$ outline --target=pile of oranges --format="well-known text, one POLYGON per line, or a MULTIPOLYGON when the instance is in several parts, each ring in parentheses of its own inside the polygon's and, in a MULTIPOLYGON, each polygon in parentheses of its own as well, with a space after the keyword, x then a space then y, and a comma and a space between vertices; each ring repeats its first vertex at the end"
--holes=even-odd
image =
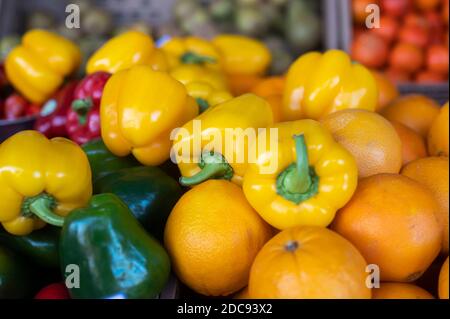
POLYGON ((353 109, 339 111, 328 115, 320 120, 321 124, 331 132, 336 141, 346 148, 356 160, 359 172, 358 187, 351 200, 340 210, 329 227, 300 226, 279 231, 266 224, 248 203, 241 188, 225 180, 210 180, 195 187, 196 191, 188 191, 173 209, 166 226, 165 243, 173 262, 174 271, 182 282, 197 293, 208 296, 230 296, 241 299, 278 298, 332 298, 415 299, 448 298, 449 180, 449 104, 442 107, 433 100, 421 95, 400 96, 395 87, 384 75, 375 73, 381 95, 377 112, 353 109))
POLYGON ((354 59, 369 67, 385 71, 392 81, 399 82, 435 83, 447 81, 449 68, 448 61, 449 52, 448 47, 448 28, 449 0, 353 0, 354 36, 352 47, 352 54, 354 59), (378 4, 381 10, 380 27, 368 29, 365 24, 367 16, 366 7, 370 4, 378 4))

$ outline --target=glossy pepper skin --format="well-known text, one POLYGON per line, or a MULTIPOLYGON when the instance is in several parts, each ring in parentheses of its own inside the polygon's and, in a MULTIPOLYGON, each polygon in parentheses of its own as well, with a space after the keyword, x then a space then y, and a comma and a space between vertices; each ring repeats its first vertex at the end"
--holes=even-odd
POLYGON ((233 97, 229 91, 221 89, 216 89, 210 85, 204 82, 191 82, 186 85, 186 88, 189 95, 194 98, 199 106, 200 112, 201 113, 211 106, 213 106, 227 101, 232 99, 233 97))
POLYGON ((0 246, 0 299, 19 299, 29 297, 33 288, 32 284, 32 274, 29 267, 23 258, 7 248, 0 246))
POLYGON ((82 149, 86 154, 91 168, 92 174, 92 180, 94 187, 97 180, 111 173, 124 168, 128 168, 138 166, 140 166, 140 164, 133 156, 119 157, 113 154, 108 150, 103 141, 99 138, 82 145, 82 149))
POLYGON ((64 138, 56 138, 49 140, 43 135, 36 131, 22 131, 5 140, 0 146, 0 220, 5 230, 12 234, 19 235, 26 235, 39 228, 43 227, 46 222, 60 227, 64 222, 64 217, 73 209, 84 206, 92 195, 91 172, 87 158, 81 148, 73 142, 64 138))
POLYGON ((171 131, 187 122, 198 114, 198 107, 194 99, 188 96, 185 87, 166 73, 153 71, 149 66, 137 66, 114 74, 106 84, 101 103, 101 126, 102 138, 105 144, 112 153, 118 156, 125 156, 132 153, 139 162, 145 165, 157 166, 169 158, 171 145, 170 136, 171 131))
POLYGON ((145 231, 126 206, 115 194, 101 194, 93 196, 87 207, 73 211, 67 218, 62 230, 60 245, 61 266, 64 270, 67 264, 75 264, 79 266, 80 272, 80 288, 70 289, 71 298, 152 298, 158 295, 164 287, 168 279, 170 271, 170 263, 169 258, 163 247, 145 231))
POLYGON ((91 56, 86 65, 86 73, 90 74, 101 71, 107 72, 113 74, 119 71, 124 70, 137 65, 151 65, 155 63, 160 67, 162 56, 158 54, 155 57, 155 47, 152 38, 142 32, 133 30, 122 33, 107 42, 91 56))
POLYGON ((272 58, 269 50, 263 43, 255 39, 239 35, 231 35, 223 34, 214 38, 212 42, 218 49, 222 57, 222 67, 227 79, 227 84, 231 92, 236 96, 249 93, 254 86, 259 83, 270 64, 272 58))
MULTIPOLYGON (((273 127, 278 129, 278 141, 277 148, 267 148, 259 153, 257 160, 249 165, 244 177, 243 188, 246 198, 263 219, 276 228, 283 229, 300 225, 312 225, 325 227, 329 225, 333 219, 337 210, 345 205, 351 198, 357 186, 358 171, 355 160, 344 148, 334 141, 330 133, 314 120, 300 120, 298 121, 278 123, 273 127), (277 163, 277 169, 271 172, 262 169, 270 163, 277 163)), ((265 138, 274 138, 269 133, 265 138)), ((265 145, 272 145, 268 141, 265 145)))
POLYGON ((267 69, 271 61, 271 54, 268 48, 261 42, 255 39, 239 35, 223 34, 218 36, 217 36, 212 40, 212 44, 217 48, 222 58, 222 68, 226 74, 255 75, 262 75, 267 69))
POLYGON ((273 116, 269 105, 264 99, 252 94, 247 94, 209 108, 193 120, 184 125, 178 132, 174 140, 173 153, 183 177, 179 181, 186 186, 192 186, 211 178, 226 179, 240 185, 247 166, 248 152, 248 141, 243 135, 238 133, 243 138, 236 138, 227 146, 227 129, 245 130, 249 129, 256 134, 258 128, 265 128, 273 124, 273 116), (220 145, 216 144, 211 148, 206 148, 219 133, 220 145), (201 143, 201 147, 195 151, 197 141, 201 143), (188 157, 184 152, 189 149, 188 157), (233 152, 224 152, 228 148, 233 152), (198 129, 194 126, 201 125, 198 129))
POLYGON ((2 229, 0 229, 0 244, 5 246, 27 257, 35 263, 35 264, 45 268, 50 268, 55 269, 59 267, 59 254, 58 250, 59 246, 59 242, 60 228, 51 226, 48 226, 43 229, 37 230, 30 234, 25 236, 16 236, 9 233, 2 229))
POLYGON ((141 167, 126 168, 111 173, 97 181, 95 185, 95 191, 98 193, 112 193, 118 196, 128 207, 136 218, 147 231, 158 239, 162 240, 166 221, 173 207, 181 196, 182 192, 181 188, 177 182, 157 167, 151 167, 139 166, 141 167))
POLYGON ((43 30, 35 29, 27 32, 22 38, 22 43, 11 51, 7 57, 5 63, 5 68, 8 78, 14 87, 31 102, 38 103, 42 103, 48 99, 58 88, 63 82, 64 78, 74 72, 79 65, 81 60, 81 54, 79 48, 72 42, 54 33, 43 30))
POLYGON ((104 87, 111 75, 106 72, 96 72, 87 76, 77 84, 74 94, 74 99, 67 114, 66 128, 70 139, 81 145, 93 139, 100 137, 101 133, 100 128, 100 103, 104 87))
POLYGON ((220 67, 220 54, 217 49, 210 41, 194 36, 189 36, 185 37, 173 37, 164 42, 160 47, 166 56, 170 69, 177 67, 182 64, 200 64, 210 68, 219 69, 220 67))
POLYGON ((223 73, 217 70, 204 67, 204 66, 196 64, 183 64, 171 70, 169 73, 171 76, 180 82, 185 85, 196 82, 200 82, 205 83, 217 90, 227 90, 228 86, 227 79, 223 73))
POLYGON ((378 92, 376 81, 370 71, 358 63, 353 63, 347 53, 337 50, 331 50, 324 53, 313 52, 303 55, 294 62, 289 69, 286 78, 282 114, 282 120, 287 121, 302 119, 319 119, 326 115, 342 109, 363 109, 374 111, 377 104, 378 92))
POLYGON ((67 113, 71 106, 74 96, 75 89, 77 85, 77 81, 72 81, 63 86, 54 96, 43 105, 39 115, 34 125, 34 129, 40 132, 49 138, 58 137, 68 137, 66 126, 67 118, 67 113))

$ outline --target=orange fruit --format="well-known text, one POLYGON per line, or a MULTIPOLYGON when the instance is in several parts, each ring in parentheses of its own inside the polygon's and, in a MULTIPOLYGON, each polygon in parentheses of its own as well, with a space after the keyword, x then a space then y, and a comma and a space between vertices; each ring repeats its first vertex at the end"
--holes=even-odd
POLYGON ((447 258, 441 269, 439 277, 439 286, 438 284, 439 298, 442 299, 449 299, 449 259, 447 256, 447 258))
POLYGON ((419 133, 422 136, 426 137, 433 121, 439 113, 440 108, 438 104, 430 98, 420 95, 407 95, 397 99, 381 112, 389 121, 397 121, 419 133))
POLYGON ((425 139, 420 135, 411 129, 400 123, 396 122, 391 122, 397 133, 400 138, 402 145, 402 152, 403 166, 414 160, 428 156, 427 155, 427 149, 425 139))
POLYGON ((353 197, 347 205, 338 212, 332 225, 333 229, 346 238, 356 246, 369 264, 375 264, 380 268, 381 281, 410 282, 420 277, 430 265, 439 253, 441 247, 442 235, 440 227, 436 219, 437 204, 432 194, 426 187, 407 177, 397 174, 380 174, 360 180, 358 187, 353 197))
POLYGON ((425 290, 417 286, 412 284, 402 283, 382 283, 379 288, 372 288, 372 299, 435 299, 432 295, 425 290))
POLYGON ((251 93, 255 94, 261 97, 265 98, 272 108, 274 120, 275 123, 281 121, 281 112, 284 86, 285 84, 285 78, 282 76, 272 76, 264 79, 259 82, 252 88, 251 93))
POLYGON ((183 195, 171 212, 166 225, 164 237, 165 245, 171 257, 173 268, 179 279, 193 290, 204 295, 223 296, 235 293, 247 285, 251 266, 255 257, 266 241, 272 237, 272 229, 259 216, 248 203, 244 196, 242 189, 229 181, 221 180, 210 180, 193 188, 183 195))
POLYGON ((247 286, 236 294, 234 295, 233 299, 251 299, 249 294, 248 287, 249 286, 247 286))
POLYGON ((411 74, 419 70, 423 66, 424 62, 424 54, 421 48, 413 44, 409 43, 403 43, 399 42, 391 50, 389 58, 389 64, 394 67, 398 69, 411 74))
POLYGON ((228 74, 227 79, 228 85, 231 92, 234 96, 238 96, 243 94, 248 93, 262 80, 262 77, 258 75, 233 74, 228 74))
POLYGON ((447 103, 440 111, 438 115, 434 120, 431 125, 428 136, 428 150, 430 155, 434 155, 439 156, 443 155, 449 157, 449 103, 447 103))
POLYGON ((388 105, 400 95, 398 90, 395 84, 385 75, 377 71, 371 71, 376 81, 378 87, 379 93, 379 101, 378 106, 376 110, 378 112, 380 111, 388 105))
POLYGON ((436 216, 442 230, 443 234, 442 248, 443 252, 448 254, 449 248, 449 159, 446 157, 428 157, 413 161, 407 165, 402 170, 402 175, 406 176, 413 179, 427 187, 433 194, 438 204, 438 210, 436 216))
POLYGON ((284 90, 285 80, 286 79, 282 76, 271 76, 273 77, 268 77, 263 79, 262 81, 258 83, 252 88, 251 93, 253 93, 259 96, 264 98, 269 96, 278 95, 282 95, 284 90))
POLYGON ((402 165, 402 145, 399 137, 391 123, 376 113, 364 110, 349 109, 336 112, 327 116, 321 120, 322 124, 332 133, 335 139, 353 155, 357 163, 360 177, 365 177, 381 173, 398 173, 402 165))
POLYGON ((273 117, 274 123, 280 122, 281 120, 282 115, 281 111, 282 109, 283 99, 282 95, 271 95, 273 96, 269 96, 265 97, 265 99, 269 104, 272 110, 273 117))
POLYGON ((366 262, 356 248, 348 241, 334 232, 326 228, 311 226, 299 226, 282 231, 270 240, 261 250, 257 256, 251 269, 249 284, 249 293, 252 298, 276 299, 274 298, 291 299, 329 299, 333 298, 344 299, 355 298, 362 299, 371 298, 371 291, 366 285, 366 262))

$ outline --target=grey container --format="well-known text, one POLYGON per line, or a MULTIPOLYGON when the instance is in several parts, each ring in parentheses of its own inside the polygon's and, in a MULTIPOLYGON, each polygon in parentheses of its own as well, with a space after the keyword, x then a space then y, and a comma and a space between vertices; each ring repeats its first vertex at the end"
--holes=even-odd
MULTIPOLYGON (((338 5, 336 10, 338 18, 339 41, 339 48, 347 52, 351 52, 351 47, 353 36, 353 25, 351 0, 338 0, 334 2, 338 5)), ((445 82, 440 84, 427 84, 405 83, 401 83, 398 85, 399 91, 403 94, 421 94, 429 97, 437 101, 442 105, 446 103, 449 99, 449 82, 445 82)))

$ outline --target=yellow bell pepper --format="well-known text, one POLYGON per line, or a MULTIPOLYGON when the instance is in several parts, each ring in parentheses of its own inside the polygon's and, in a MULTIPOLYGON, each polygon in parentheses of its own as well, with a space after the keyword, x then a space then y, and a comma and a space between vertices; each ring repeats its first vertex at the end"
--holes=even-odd
POLYGON ((202 82, 208 84, 217 90, 227 90, 227 81, 224 75, 220 71, 208 68, 201 65, 191 64, 185 64, 177 67, 173 69, 169 72, 171 76, 185 85, 194 82, 202 82))
POLYGON ((378 97, 378 90, 376 82, 370 71, 360 64, 352 62, 348 54, 338 50, 330 50, 323 54, 316 52, 308 53, 302 56, 293 63, 287 73, 284 96, 282 115, 282 120, 296 120, 305 118, 314 119, 319 119, 326 115, 340 110, 357 108, 374 111, 377 105, 378 97))
POLYGON ((92 195, 91 172, 88 160, 84 152, 78 145, 64 138, 56 138, 49 140, 43 135, 36 131, 22 131, 5 140, 0 146, 0 222, 8 233, 19 235, 26 235, 48 223, 58 226, 62 226, 65 216, 72 210, 86 205, 92 195))
POLYGON ((266 70, 270 64, 271 60, 271 54, 267 47, 261 42, 255 39, 239 35, 229 35, 226 34, 215 37, 212 41, 213 45, 217 48, 222 57, 222 66, 225 73, 234 75, 238 74, 245 75, 262 75, 266 70))
POLYGON ((177 162, 182 176, 180 182, 186 186, 196 185, 210 178, 226 179, 240 185, 247 166, 249 145, 251 144, 251 135, 244 135, 253 132, 256 138, 258 128, 265 128, 273 124, 273 118, 271 108, 265 100, 253 94, 247 94, 211 107, 177 131, 172 150, 172 159, 177 162), (245 132, 248 128, 252 132, 245 132))
POLYGON ((169 65, 168 61, 164 52, 159 49, 155 49, 153 53, 150 57, 148 64, 152 69, 156 71, 167 72, 169 71, 169 65))
POLYGON ((232 99, 233 97, 229 91, 223 90, 218 90, 214 88, 210 85, 206 83, 202 82, 191 82, 186 85, 186 88, 189 95, 194 98, 199 106, 200 112, 201 113, 203 112, 211 106, 217 105, 232 99))
POLYGON ((47 100, 58 88, 63 82, 65 77, 75 71, 79 65, 81 60, 81 54, 79 48, 72 42, 58 35, 48 31, 36 29, 27 32, 22 38, 22 43, 10 52, 5 61, 5 68, 7 76, 13 86, 17 90, 30 101, 34 103, 41 103, 47 100))
POLYGON ((265 221, 279 229, 284 229, 300 225, 313 225, 325 227, 331 223, 337 210, 345 205, 351 198, 357 186, 358 172, 356 162, 349 152, 332 139, 332 135, 317 122, 313 120, 298 120, 300 121, 278 123, 273 127, 277 129, 278 136, 274 136, 272 132, 265 134, 266 144, 271 146, 259 151, 256 161, 248 166, 243 183, 243 190, 249 202, 265 221), (277 141, 276 147, 269 143, 269 138, 277 141), (276 169, 269 170, 263 170, 273 164, 276 169))
POLYGON ((100 71, 105 71, 113 74, 121 70, 127 69, 136 65, 149 65, 159 71, 163 65, 164 71, 166 67, 165 55, 155 49, 154 43, 152 38, 143 32, 131 30, 123 33, 111 39, 95 52, 88 61, 86 67, 86 72, 89 74, 100 71))
POLYGON ((207 67, 218 69, 220 68, 220 54, 213 44, 207 40, 192 36, 182 38, 180 37, 173 37, 162 44, 160 48, 166 55, 170 68, 174 68, 182 64, 201 64, 207 67))
POLYGON ((159 165, 169 158, 171 145, 170 134, 172 130, 186 123, 198 114, 198 106, 194 99, 188 96, 184 86, 164 72, 158 72, 147 66, 135 66, 129 69, 118 72, 109 79, 104 89, 100 107, 101 121, 101 134, 105 144, 111 152, 118 156, 125 156, 131 153, 144 165, 159 165))

